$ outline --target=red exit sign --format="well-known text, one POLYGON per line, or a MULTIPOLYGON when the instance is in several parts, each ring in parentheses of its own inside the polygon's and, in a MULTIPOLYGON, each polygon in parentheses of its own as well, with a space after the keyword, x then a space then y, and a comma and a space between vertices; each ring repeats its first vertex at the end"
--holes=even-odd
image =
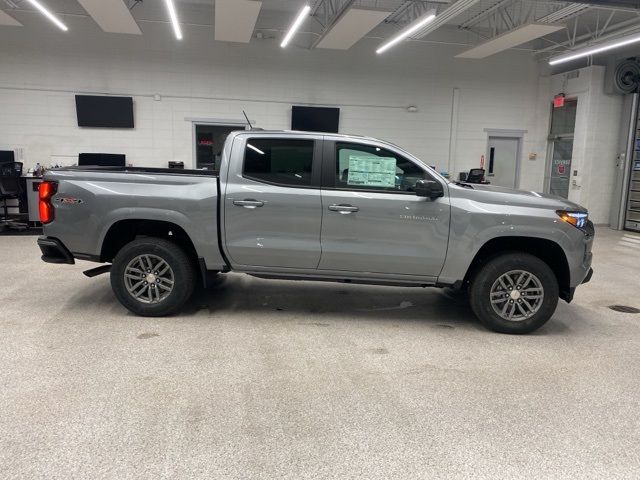
POLYGON ((564 106, 565 100, 565 95, 563 94, 559 94, 554 96, 553 103, 554 108, 559 108, 564 106))

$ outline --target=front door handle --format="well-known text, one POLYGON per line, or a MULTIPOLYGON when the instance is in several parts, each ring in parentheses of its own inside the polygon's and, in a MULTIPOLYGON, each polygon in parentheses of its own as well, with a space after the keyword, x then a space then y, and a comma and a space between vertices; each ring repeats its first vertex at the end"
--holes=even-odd
POLYGON ((359 211, 359 207, 346 204, 333 204, 328 207, 329 210, 332 211, 338 212, 343 215, 348 214, 354 213, 359 211))
POLYGON ((237 200, 233 201, 233 205, 239 206, 250 209, 254 209, 258 207, 262 207, 265 203, 262 201, 257 200, 253 199, 246 199, 244 200, 237 200))

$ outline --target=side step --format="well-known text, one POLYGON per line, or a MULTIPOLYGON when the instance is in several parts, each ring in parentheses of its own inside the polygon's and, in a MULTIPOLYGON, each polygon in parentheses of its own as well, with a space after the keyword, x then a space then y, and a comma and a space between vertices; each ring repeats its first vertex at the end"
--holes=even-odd
POLYGON ((92 278, 102 274, 107 273, 109 272, 112 266, 111 264, 106 264, 83 272, 84 275, 90 278, 92 278))

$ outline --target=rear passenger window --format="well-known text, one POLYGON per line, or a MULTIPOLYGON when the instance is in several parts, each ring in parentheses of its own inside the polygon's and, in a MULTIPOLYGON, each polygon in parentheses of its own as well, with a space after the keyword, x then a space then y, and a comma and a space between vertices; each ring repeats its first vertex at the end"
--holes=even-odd
POLYGON ((280 139, 265 139, 255 138, 247 140, 243 170, 243 176, 249 178, 270 183, 295 186, 311 186, 313 160, 314 140, 280 139))

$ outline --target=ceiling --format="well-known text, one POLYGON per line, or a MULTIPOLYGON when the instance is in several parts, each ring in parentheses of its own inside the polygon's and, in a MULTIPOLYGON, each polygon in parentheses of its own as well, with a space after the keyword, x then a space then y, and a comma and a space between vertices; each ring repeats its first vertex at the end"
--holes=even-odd
MULTIPOLYGON (((330 48, 346 50, 364 37, 375 38, 381 42, 395 35, 430 12, 436 13, 435 20, 413 33, 409 40, 427 42, 445 34, 450 38, 455 34, 458 43, 466 44, 476 52, 488 52, 492 55, 511 48, 527 50, 543 58, 576 48, 585 43, 611 38, 624 34, 640 32, 640 0, 585 0, 580 3, 546 0, 308 0, 216 0, 194 0, 175 0, 176 11, 184 35, 188 37, 190 28, 212 28, 211 41, 258 42, 268 40, 280 41, 303 6, 308 3, 312 10, 291 43, 291 48, 330 48), (558 28, 537 27, 530 24, 552 25, 558 28), (217 22, 219 32, 214 31, 217 22)), ((99 29, 121 35, 144 35, 145 27, 152 23, 170 23, 164 0, 39 0, 63 22, 85 20, 99 29)), ((0 29, 22 28, 34 35, 46 21, 28 0, 0 0, 0 29), (8 26, 17 23, 23 26, 8 26)))

